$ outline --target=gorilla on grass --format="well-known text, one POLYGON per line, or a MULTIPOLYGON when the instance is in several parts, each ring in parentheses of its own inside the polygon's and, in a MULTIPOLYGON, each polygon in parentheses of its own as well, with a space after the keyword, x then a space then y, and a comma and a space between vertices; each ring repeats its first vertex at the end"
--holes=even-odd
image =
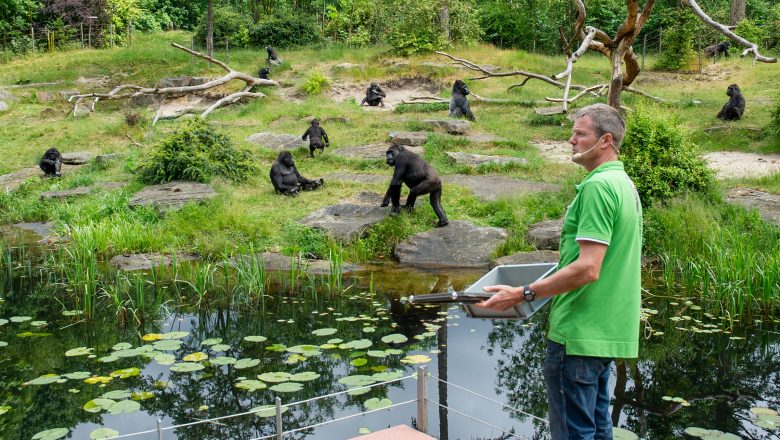
POLYGON ((449 106, 449 117, 456 118, 465 117, 471 121, 475 121, 475 118, 470 108, 469 102, 465 96, 471 93, 468 87, 462 80, 456 80, 453 85, 451 98, 449 106))
POLYGON ((382 89, 377 83, 371 83, 366 92, 366 95, 362 101, 361 100, 360 106, 367 104, 370 106, 379 106, 384 107, 384 103, 383 100, 386 96, 385 92, 382 89))
POLYGON ((297 196, 300 190, 315 190, 320 188, 325 183, 323 178, 312 180, 304 177, 299 173, 295 165, 292 155, 289 151, 281 151, 272 166, 270 172, 270 178, 276 193, 291 196, 297 196))
POLYGON ((717 118, 723 120, 740 120, 744 112, 746 101, 740 90, 739 86, 736 84, 730 84, 727 89, 727 95, 730 97, 728 101, 717 115, 717 118))
POLYGON ((45 152, 39 163, 40 168, 44 171, 46 177, 61 177, 62 155, 56 148, 52 147, 45 152))

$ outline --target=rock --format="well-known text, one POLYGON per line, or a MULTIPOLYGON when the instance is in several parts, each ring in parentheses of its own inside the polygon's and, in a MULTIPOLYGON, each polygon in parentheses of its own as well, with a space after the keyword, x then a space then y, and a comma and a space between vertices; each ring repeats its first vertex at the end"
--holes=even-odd
POLYGON ((501 265, 524 264, 547 263, 557 263, 560 257, 559 252, 550 250, 538 250, 540 251, 522 252, 518 252, 514 254, 502 257, 494 261, 491 265, 493 267, 501 265))
POLYGON ((290 150, 308 146, 308 140, 304 141, 299 135, 285 134, 276 134, 268 132, 262 132, 250 135, 246 140, 251 143, 278 151, 285 150, 290 150))
POLYGON ((504 243, 507 237, 507 233, 504 229, 492 227, 480 227, 466 221, 452 221, 447 226, 420 233, 397 245, 394 254, 401 263, 421 267, 487 267, 490 263, 490 257, 500 245, 504 243))
POLYGON ((154 207, 159 213, 170 211, 178 210, 185 204, 189 202, 198 202, 210 199, 217 196, 217 192, 210 186, 206 184, 183 181, 174 181, 164 184, 149 186, 135 195, 129 202, 129 206, 133 207, 140 206, 149 206, 154 207))
POLYGON ((183 76, 181 77, 174 77, 164 78, 159 80, 157 86, 159 88, 182 87, 190 86, 191 82, 191 77, 187 76, 183 76))
POLYGON ((143 94, 138 96, 131 98, 131 106, 136 107, 145 107, 152 106, 158 104, 158 96, 153 94, 143 94))
POLYGON ((199 256, 195 254, 176 254, 175 256, 151 253, 145 254, 129 254, 117 255, 111 259, 111 264, 120 270, 125 271, 150 270, 155 267, 164 267, 171 266, 175 259, 176 263, 199 260, 199 256))
POLYGON ((10 108, 9 104, 7 102, 0 100, 0 113, 2 113, 8 111, 10 108))
POLYGON ((35 92, 36 100, 40 103, 50 102, 54 100, 54 96, 52 92, 46 91, 37 91, 35 92))
MULTIPOLYGON (((361 146, 341 148, 333 151, 332 153, 343 157, 355 159, 380 160, 385 160, 385 154, 390 145, 385 143, 378 143, 361 146)), ((422 156, 424 153, 424 147, 405 146, 405 149, 411 151, 416 154, 422 156)))
POLYGON ((40 177, 43 173, 40 168, 34 167, 29 168, 25 168, 19 171, 0 176, 0 190, 4 192, 10 192, 19 188, 23 182, 33 177, 40 177))
MULTIPOLYGON (((378 194, 374 194, 375 204, 368 204, 361 201, 355 202, 346 202, 324 207, 310 214, 299 223, 324 231, 329 237, 344 243, 349 243, 366 234, 368 228, 381 221, 389 214, 390 207, 378 207, 383 197, 378 194)), ((370 198, 364 195, 364 201, 370 198)))
POLYGON ((391 142, 397 145, 412 146, 420 146, 424 145, 430 132, 390 132, 389 137, 391 138, 391 142))
POLYGON ((91 104, 90 106, 89 103, 82 103, 77 106, 76 106, 71 114, 75 117, 85 117, 89 116, 92 112, 91 104))
MULTIPOLYGON (((295 262, 296 270, 302 270, 308 273, 316 275, 327 275, 331 273, 331 263, 327 260, 305 259, 300 259, 274 252, 259 253, 254 255, 254 264, 258 264, 262 263, 266 271, 274 271, 289 272, 293 267, 292 263, 295 262)), ((340 274, 347 274, 366 270, 362 266, 349 263, 343 263, 340 269, 340 274)), ((252 255, 243 255, 240 259, 233 257, 230 263, 231 267, 240 267, 242 259, 245 264, 252 264, 252 255)))
POLYGON ((212 80, 208 77, 190 77, 189 84, 187 85, 192 86, 197 86, 205 84, 212 80))
POLYGON ((763 220, 767 223, 780 227, 780 195, 774 195, 754 189, 746 188, 734 188, 726 191, 726 199, 728 202, 738 204, 748 209, 756 209, 763 220))
POLYGON ((478 134, 467 135, 466 137, 470 142, 477 143, 503 142, 507 140, 494 135, 492 134, 482 133, 478 134))
POLYGON ((52 108, 48 107, 46 108, 40 112, 39 117, 42 119, 49 119, 57 117, 62 115, 62 112, 60 112, 52 108))
MULTIPOLYGON (((392 176, 390 173, 386 175, 355 173, 331 173, 324 176, 323 177, 326 182, 331 181, 342 181, 365 184, 388 184, 390 181, 392 176)), ((381 201, 381 195, 379 200, 381 201)))
POLYGON ((0 101, 3 101, 12 103, 18 101, 18 99, 10 92, 6 90, 0 89, 0 101))
POLYGON ((575 165, 571 160, 572 154, 572 145, 565 141, 559 141, 542 140, 538 141, 531 141, 530 145, 539 150, 542 156, 554 162, 575 165))
POLYGON ((458 164, 463 164, 471 166, 477 166, 485 164, 489 164, 504 165, 512 163, 523 165, 528 165, 528 160, 521 158, 506 156, 491 156, 460 152, 447 152, 445 153, 458 164))
POLYGON ((78 152, 62 153, 62 163, 72 165, 82 165, 90 162, 94 160, 95 156, 93 153, 85 151, 78 152))
POLYGON ((559 250, 559 245, 563 219, 556 220, 545 221, 534 224, 530 227, 525 237, 526 241, 540 250, 559 250))
POLYGON ((475 196, 485 201, 495 201, 502 198, 513 198, 539 192, 552 192, 560 190, 560 185, 538 182, 521 180, 505 176, 493 175, 447 175, 442 177, 444 183, 448 185, 456 185, 465 187, 470 189, 475 196))
POLYGON ((36 234, 40 237, 44 239, 54 234, 53 230, 54 222, 33 222, 31 223, 19 223, 13 224, 10 226, 28 231, 30 231, 36 234))
POLYGON ((124 187, 127 184, 123 182, 99 182, 90 186, 83 186, 67 190, 47 191, 40 194, 39 199, 57 199, 62 200, 73 197, 88 195, 99 189, 115 189, 124 187))
POLYGON ((81 92, 77 90, 63 90, 58 92, 59 96, 65 101, 68 101, 69 98, 75 95, 77 95, 81 94, 81 92))
POLYGON ((468 133, 471 129, 471 124, 468 120, 450 119, 430 119, 422 121, 433 129, 445 131, 450 134, 461 135, 468 133))

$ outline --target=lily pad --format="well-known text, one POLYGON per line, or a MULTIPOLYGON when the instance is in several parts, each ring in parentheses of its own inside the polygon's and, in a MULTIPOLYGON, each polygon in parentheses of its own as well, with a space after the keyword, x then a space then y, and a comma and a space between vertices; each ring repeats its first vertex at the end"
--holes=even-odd
POLYGON ((88 412, 93 413, 98 413, 109 408, 116 403, 115 400, 110 399, 106 398, 97 398, 87 402, 83 405, 83 409, 88 412))
POLYGON ((370 392, 372 390, 369 388, 354 388, 356 389, 351 389, 347 391, 347 394, 351 396, 356 396, 366 394, 370 392))
POLYGON ((101 397, 103 399, 122 400, 127 399, 131 397, 130 391, 126 390, 115 390, 103 394, 101 397))
POLYGON ((90 439, 95 440, 100 440, 113 438, 118 436, 119 432, 115 430, 108 428, 102 427, 97 429, 96 429, 90 433, 90 439))
POLYGON ((8 323, 9 321, 6 319, 4 319, 0 318, 0 326, 2 326, 8 323))
POLYGON ((112 381, 113 379, 112 377, 106 376, 92 376, 92 377, 85 379, 84 382, 88 384, 106 384, 112 381))
POLYGON ((370 411, 388 407, 392 405, 392 400, 385 398, 379 399, 381 398, 372 398, 365 401, 364 404, 365 408, 370 411))
POLYGON ((202 364, 198 363, 190 362, 181 362, 173 364, 170 369, 174 372, 179 372, 181 373, 198 371, 206 368, 202 364))
POLYGON ((139 411, 141 407, 137 401, 131 400, 124 400, 115 403, 108 408, 108 412, 114 415, 126 413, 127 414, 133 413, 139 411))
POLYGON ((31 326, 36 327, 43 327, 47 325, 48 324, 47 321, 32 321, 30 324, 31 326))
POLYGON ((341 344, 343 341, 343 339, 339 338, 334 338, 333 339, 329 339, 329 340, 325 342, 328 344, 341 344))
POLYGON ((26 316, 15 316, 10 318, 9 318, 11 322, 15 323, 19 323, 28 321, 32 320, 32 317, 26 316))
POLYGON ((408 337, 402 334, 399 334, 395 333, 397 334, 392 334, 382 337, 382 342, 384 342, 388 344, 400 344, 408 341, 408 337))
POLYGON ((91 376, 91 372, 85 372, 82 371, 78 372, 74 372, 63 374, 62 377, 73 380, 82 380, 87 378, 91 376))
POLYGON ((189 332, 181 331, 176 331, 178 332, 173 332, 165 333, 161 334, 159 338, 163 340, 177 340, 182 339, 189 335, 189 332))
MULTIPOLYGON (((250 412, 252 412, 258 417, 272 417, 276 415, 276 405, 261 405, 263 406, 256 407, 251 409, 250 412)), ((280 408, 280 411, 283 415, 289 408, 283 404, 280 408)))
POLYGON ((357 340, 354 340, 340 345, 339 347, 343 349, 351 349, 358 350, 365 349, 372 346, 374 344, 370 340, 366 339, 361 339, 357 340))
POLYGON ((308 357, 321 355, 323 353, 317 349, 320 347, 313 345, 296 345, 298 346, 289 347, 286 351, 293 353, 300 354, 308 357))
POLYGON ((636 434, 628 430, 621 428, 617 427, 613 427, 612 432, 613 430, 613 440, 637 440, 640 438, 636 434))
POLYGON ((356 358, 351 361, 351 364, 356 367, 360 367, 363 366, 368 363, 368 360, 365 358, 356 358))
POLYGON ((430 362, 431 358, 425 355, 409 355, 402 359, 401 360, 402 363, 413 364, 417 364, 430 362))
POLYGON ((116 351, 129 349, 133 348, 131 344, 126 342, 121 342, 123 343, 118 343, 113 346, 112 349, 112 350, 116 351))
POLYGON ((248 336, 244 337, 244 340, 248 342, 263 342, 267 341, 267 338, 263 336, 248 336))
POLYGON ((312 334, 316 336, 327 336, 335 334, 338 330, 334 328, 322 328, 312 331, 312 334))
POLYGON ((237 360, 236 358, 223 356, 217 356, 219 357, 211 358, 209 362, 214 365, 229 365, 234 364, 238 361, 237 360))
POLYGON ((340 383, 352 387, 360 387, 370 385, 376 382, 376 380, 370 376, 364 375, 352 375, 341 378, 337 381, 340 383))
POLYGON ((236 383, 235 386, 237 388, 246 390, 252 392, 252 391, 261 390, 267 388, 267 385, 263 382, 259 380, 243 380, 236 383))
POLYGON ((176 357, 172 354, 165 353, 162 353, 155 355, 153 359, 160 365, 171 365, 175 363, 176 359, 176 357))
POLYGON ((382 358, 386 357, 388 354, 383 350, 368 350, 366 354, 371 357, 382 358))
POLYGON ((131 367, 129 368, 121 369, 113 371, 110 375, 113 377, 118 377, 124 379, 131 377, 136 376, 140 373, 140 369, 136 367, 131 367))
POLYGON ((93 348, 82 347, 78 347, 78 348, 71 349, 65 352, 65 356, 70 357, 80 356, 87 355, 91 354, 93 348))
POLYGON ((237 361, 234 365, 235 370, 236 369, 245 369, 253 367, 259 364, 261 360, 250 358, 242 358, 237 361))
POLYGON ((62 428, 56 428, 43 431, 36 434, 32 437, 32 440, 56 440, 64 437, 70 433, 69 429, 60 427, 62 428))
POLYGON ((315 380, 319 378, 321 375, 315 372, 308 371, 295 374, 290 377, 290 381, 297 382, 303 382, 315 380))
POLYGON ((387 372, 376 373, 371 376, 375 381, 384 382, 399 379, 404 376, 404 371, 385 371, 387 372))
POLYGON ((64 310, 66 311, 62 311, 62 315, 65 316, 78 316, 82 314, 84 312, 81 310, 64 310))
POLYGON ((150 342, 151 341, 157 341, 161 339, 162 335, 158 333, 148 333, 150 334, 146 334, 141 337, 142 340, 150 342))
POLYGON ((232 347, 230 345, 224 344, 216 344, 212 346, 211 345, 211 349, 216 352, 223 352, 228 350, 232 347))
POLYGON ((270 390, 281 393, 289 393, 301 391, 303 389, 303 385, 299 383, 293 382, 283 382, 285 383, 280 383, 269 388, 270 390))
POLYGON ((174 351, 180 349, 182 344, 181 340, 161 340, 156 342, 152 345, 155 350, 166 351, 174 351))
POLYGON ((108 355, 110 356, 105 356, 98 359, 99 362, 106 363, 114 362, 118 360, 119 360, 119 358, 113 355, 108 355))
POLYGON ((45 385, 57 382, 62 379, 60 375, 54 374, 45 374, 37 378, 25 383, 25 385, 45 385))
POLYGON ((278 343, 266 347, 265 349, 271 351, 279 352, 283 352, 287 350, 287 346, 283 344, 278 343))
POLYGON ((199 362, 207 360, 209 356, 207 354, 200 352, 196 352, 190 354, 183 357, 183 361, 192 362, 199 362))
POLYGON ((201 345, 206 346, 211 346, 219 344, 222 342, 222 338, 210 338, 201 342, 201 345))
POLYGON ((304 361, 308 358, 304 356, 299 354, 293 353, 291 353, 287 358, 285 361, 285 364, 290 365, 294 365, 304 361))
POLYGON ((149 399, 155 397, 155 395, 153 392, 145 391, 141 391, 137 392, 134 392, 130 395, 132 400, 140 401, 149 399))
POLYGON ((292 375, 286 372, 269 372, 258 375, 258 379, 268 382, 277 383, 286 382, 290 380, 292 375))
POLYGON ((764 415, 778 415, 777 411, 774 410, 769 408, 761 407, 754 407, 750 409, 752 413, 759 416, 764 415))

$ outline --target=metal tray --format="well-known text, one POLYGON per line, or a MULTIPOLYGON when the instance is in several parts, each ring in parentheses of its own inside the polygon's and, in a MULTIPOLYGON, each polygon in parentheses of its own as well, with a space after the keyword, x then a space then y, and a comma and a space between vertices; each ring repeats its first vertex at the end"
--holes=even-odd
MULTIPOLYGON (((502 284, 513 286, 521 286, 549 276, 557 270, 557 263, 541 263, 537 264, 522 264, 497 266, 465 290, 466 294, 491 296, 493 294, 482 291, 484 286, 502 284)), ((463 308, 469 317, 493 319, 528 319, 537 311, 549 302, 551 297, 535 299, 530 303, 523 302, 505 311, 500 311, 479 307, 473 304, 462 304, 463 308)))

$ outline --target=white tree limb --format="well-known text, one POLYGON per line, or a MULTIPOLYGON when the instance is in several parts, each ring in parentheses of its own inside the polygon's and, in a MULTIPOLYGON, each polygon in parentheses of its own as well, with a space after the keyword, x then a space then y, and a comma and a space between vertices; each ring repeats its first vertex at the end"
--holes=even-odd
POLYGON ((596 34, 596 29, 590 26, 586 28, 587 33, 579 48, 567 58, 567 66, 565 70, 557 75, 553 75, 553 79, 557 80, 566 77, 566 81, 562 101, 563 112, 566 113, 568 109, 567 108, 569 102, 568 97, 571 84, 573 64, 587 51, 596 34))

